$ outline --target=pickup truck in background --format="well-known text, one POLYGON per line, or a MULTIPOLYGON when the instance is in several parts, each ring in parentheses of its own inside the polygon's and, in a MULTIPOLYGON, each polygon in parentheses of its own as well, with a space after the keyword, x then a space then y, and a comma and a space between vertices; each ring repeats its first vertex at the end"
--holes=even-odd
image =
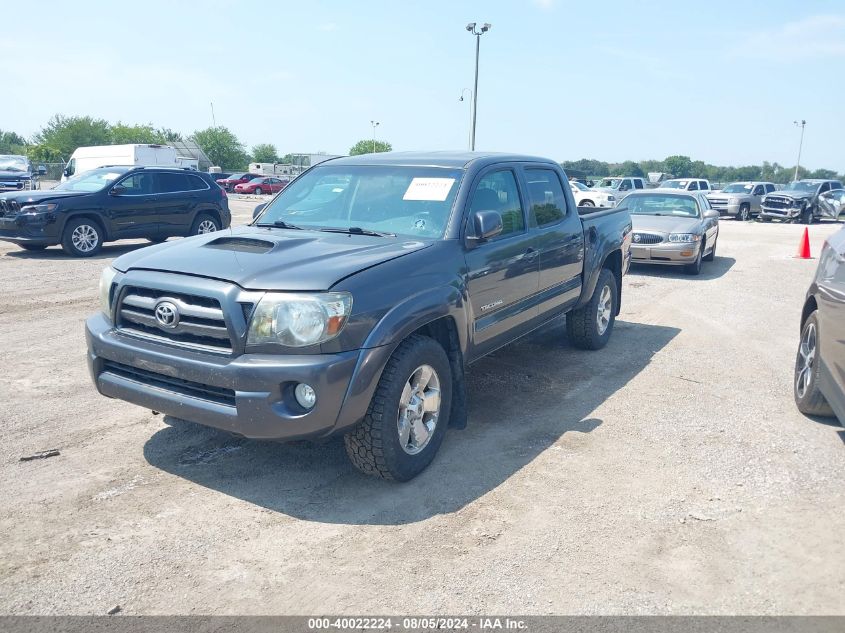
POLYGON ((628 177, 621 176, 617 177, 607 177, 602 179, 593 189, 597 191, 601 191, 614 196, 617 206, 625 196, 632 191, 644 189, 647 187, 646 180, 640 177, 628 177))
POLYGON ((708 180, 697 178, 679 178, 666 180, 659 184, 659 188, 664 189, 672 189, 686 191, 702 191, 709 192, 713 190, 708 180))
POLYGON ((722 215, 731 216, 741 221, 746 221, 759 214, 763 196, 776 190, 775 184, 768 182, 735 182, 728 185, 719 191, 715 191, 707 194, 707 198, 712 208, 722 215))
POLYGON ((820 198, 831 192, 844 189, 841 181, 818 179, 805 179, 791 182, 782 189, 766 195, 761 202, 760 219, 764 222, 769 222, 773 219, 784 221, 799 221, 805 224, 809 224, 823 217, 837 219, 838 215, 831 212, 832 206, 820 204, 820 198))
POLYGON ((89 368, 99 393, 250 438, 292 440, 344 435, 348 456, 360 471, 387 479, 409 480, 431 463, 449 426, 463 428, 467 419, 465 373, 468 364, 564 315, 569 342, 577 348, 600 349, 609 341, 620 306, 622 278, 630 264, 631 218, 627 210, 578 210, 561 166, 550 160, 518 155, 469 153, 383 153, 328 160, 303 173, 262 209, 251 225, 141 249, 122 256, 103 272, 100 288, 102 310, 86 322, 89 368))
POLYGON ((578 207, 601 207, 610 208, 616 206, 616 200, 615 195, 604 191, 595 190, 580 182, 576 181, 570 180, 570 188, 578 207))
POLYGON ((40 189, 40 182, 39 177, 46 173, 46 167, 40 166, 36 169, 28 158, 22 155, 0 155, 0 191, 27 191, 40 189))

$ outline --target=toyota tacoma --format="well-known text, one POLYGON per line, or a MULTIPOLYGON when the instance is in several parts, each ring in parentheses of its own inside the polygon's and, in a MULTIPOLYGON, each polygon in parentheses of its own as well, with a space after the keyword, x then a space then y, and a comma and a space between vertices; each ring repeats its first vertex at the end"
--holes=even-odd
POLYGON ((469 364, 565 314, 569 343, 581 349, 601 349, 609 339, 620 307, 622 278, 630 264, 631 217, 626 210, 578 210, 562 168, 551 160, 517 155, 470 153, 385 153, 329 160, 306 171, 263 208, 250 225, 145 248, 119 257, 102 274, 100 289, 102 310, 86 323, 89 368, 99 393, 249 438, 280 440, 317 439, 342 433, 351 462, 365 473, 395 480, 409 480, 430 464, 449 427, 462 428, 466 425, 465 369, 469 364))

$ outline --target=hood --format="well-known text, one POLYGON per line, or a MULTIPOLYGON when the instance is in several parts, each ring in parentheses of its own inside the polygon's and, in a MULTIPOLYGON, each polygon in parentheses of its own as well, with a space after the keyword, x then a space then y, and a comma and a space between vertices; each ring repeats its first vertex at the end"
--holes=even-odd
POLYGON ((38 203, 88 195, 91 195, 87 192, 82 192, 55 190, 31 190, 6 193, 0 195, 0 198, 9 201, 13 200, 23 206, 29 203, 38 203))
POLYGON ((0 169, 0 179, 8 180, 9 179, 22 179, 20 178, 28 179, 32 177, 32 172, 28 171, 12 171, 4 170, 0 169))
POLYGON ((231 282, 245 289, 260 290, 320 291, 329 289, 340 280, 362 270, 428 247, 431 242, 301 230, 289 230, 244 226, 197 236, 141 249, 119 257, 112 265, 120 271, 143 270, 163 271, 204 277, 231 282))
POLYGON ((634 232, 642 231, 662 233, 694 233, 699 232, 701 225, 701 218, 683 218, 675 216, 661 216, 639 215, 632 214, 632 227, 634 232))
POLYGON ((712 193, 707 193, 706 196, 709 200, 726 200, 730 199, 751 198, 751 194, 745 193, 731 193, 716 192, 712 193))
POLYGON ((771 192, 765 197, 772 196, 778 196, 790 198, 795 199, 808 199, 813 197, 814 193, 802 191, 792 190, 778 190, 780 191, 771 192))

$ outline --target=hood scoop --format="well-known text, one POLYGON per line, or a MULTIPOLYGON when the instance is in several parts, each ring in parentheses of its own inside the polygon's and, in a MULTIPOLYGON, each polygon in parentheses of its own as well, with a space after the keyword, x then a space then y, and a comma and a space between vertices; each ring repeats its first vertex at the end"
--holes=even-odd
POLYGON ((264 254, 269 252, 275 245, 274 243, 266 240, 238 237, 221 237, 204 245, 205 248, 211 248, 219 250, 257 254, 264 254))

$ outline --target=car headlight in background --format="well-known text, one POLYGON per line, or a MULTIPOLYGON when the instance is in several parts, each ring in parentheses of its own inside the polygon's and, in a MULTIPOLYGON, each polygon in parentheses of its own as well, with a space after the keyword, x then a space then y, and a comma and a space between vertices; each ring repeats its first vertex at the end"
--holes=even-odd
POLYGON ((115 269, 109 266, 104 269, 101 275, 99 286, 99 290, 101 309, 106 316, 110 316, 110 308, 111 292, 114 279, 117 273, 115 269))
POLYGON ((680 243, 690 243, 699 241, 701 238, 701 236, 696 234, 682 233, 673 233, 669 235, 669 242, 680 243))
POLYGON ((275 343, 291 347, 303 347, 321 343, 332 339, 339 335, 351 312, 352 296, 347 293, 332 293, 307 294, 293 293, 267 293, 259 302, 250 320, 247 344, 275 343))
POLYGON ((58 205, 54 203, 46 203, 44 204, 39 204, 22 206, 20 209, 20 214, 32 214, 30 215, 48 213, 54 211, 58 205))

